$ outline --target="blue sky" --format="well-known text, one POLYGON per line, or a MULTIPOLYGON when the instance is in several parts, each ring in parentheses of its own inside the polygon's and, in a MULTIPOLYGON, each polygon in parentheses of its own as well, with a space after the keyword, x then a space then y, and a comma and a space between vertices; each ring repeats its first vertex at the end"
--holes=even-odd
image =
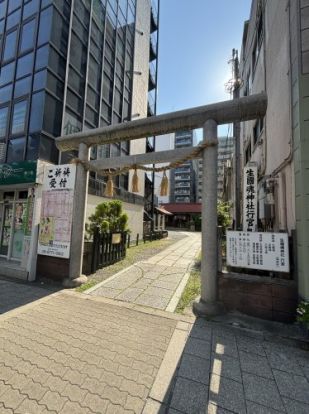
MULTIPOLYGON (((206 104, 229 99, 229 94, 226 93, 224 85, 231 77, 231 68, 228 64, 233 48, 240 49, 241 45, 243 26, 244 21, 249 18, 251 0, 161 0, 160 22, 158 92, 158 102, 157 113, 159 114, 206 104)), ((218 132, 225 134, 228 128, 222 126, 218 132)))

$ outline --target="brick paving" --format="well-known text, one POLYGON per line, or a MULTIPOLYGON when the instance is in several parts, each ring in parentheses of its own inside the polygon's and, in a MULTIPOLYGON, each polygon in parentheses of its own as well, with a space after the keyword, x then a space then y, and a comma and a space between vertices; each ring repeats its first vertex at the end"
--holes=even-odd
POLYGON ((187 232, 185 237, 147 260, 136 263, 132 266, 90 289, 86 293, 95 296, 105 297, 127 302, 133 303, 158 309, 174 311, 180 297, 186 281, 189 275, 188 271, 194 260, 201 248, 201 233, 188 233, 187 232))
POLYGON ((42 301, 38 301, 20 311, 8 313, 0 318, 0 413, 71 413, 140 413, 162 361, 177 321, 91 300, 86 300, 77 294, 62 292, 42 301))
MULTIPOLYGON (((66 291, 55 293, 33 285, 0 280, 0 414, 12 413, 21 414, 131 413, 142 414, 305 414, 309 413, 309 353, 296 347, 268 341, 269 337, 259 325, 243 329, 229 326, 229 319, 213 322, 142 306, 134 302, 130 277, 126 277, 125 300, 118 300, 66 291)), ((156 291, 157 300, 165 298, 178 271, 179 258, 172 264, 162 265, 162 259, 171 260, 172 254, 170 250, 165 256, 154 257, 150 267, 144 270, 147 276, 134 282, 139 284, 136 289, 156 291), (168 280, 158 280, 155 274, 157 269, 162 275, 161 266, 169 269, 168 280)), ((184 244, 183 248, 182 257, 186 256, 184 244)))

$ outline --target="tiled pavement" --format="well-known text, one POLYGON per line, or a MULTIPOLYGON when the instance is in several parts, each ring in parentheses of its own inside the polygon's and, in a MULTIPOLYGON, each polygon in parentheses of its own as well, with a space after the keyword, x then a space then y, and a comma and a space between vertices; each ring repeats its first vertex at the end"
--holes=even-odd
POLYGON ((139 262, 88 290, 86 293, 95 296, 100 296, 133 303, 158 309, 174 311, 180 297, 189 275, 188 271, 201 247, 201 237, 200 233, 191 233, 187 232, 185 238, 177 242, 145 261, 139 262))
POLYGON ((309 364, 308 353, 297 348, 279 345, 265 340, 261 332, 253 332, 230 328, 221 324, 177 315, 110 299, 93 297, 68 291, 62 291, 0 316, 0 413, 38 414, 45 413, 93 413, 194 414, 198 413, 219 414, 237 413, 258 414, 304 414, 309 412, 309 364))
POLYGON ((61 292, 0 317, 0 413, 59 413, 64 414, 85 413, 140 413, 143 407, 176 325, 175 320, 139 312, 70 292, 61 292))
MULTIPOLYGON (((165 359, 158 374, 161 384, 156 381, 148 399, 144 413, 176 414, 184 413, 193 414, 197 413, 220 414, 237 413, 242 414, 277 414, 281 413, 294 414, 309 414, 309 353, 299 349, 265 341, 262 332, 245 332, 200 319, 193 324, 177 326, 175 332, 180 329, 190 330, 189 336, 182 341, 178 365, 171 381, 171 377, 164 383, 164 376, 160 373, 168 363, 165 359)), ((170 357, 177 352, 174 345, 173 349, 168 349, 166 355, 170 357)), ((167 376, 168 368, 164 369, 167 376)))
MULTIPOLYGON (((128 302, 65 291, 52 294, 47 290, 31 285, 1 280, 0 287, 0 379, 0 414, 94 413, 181 414, 243 414, 309 414, 309 361, 308 352, 295 348, 268 341, 262 331, 228 327, 222 323, 182 316, 128 302)), ((160 265, 156 262, 147 274, 160 265)))

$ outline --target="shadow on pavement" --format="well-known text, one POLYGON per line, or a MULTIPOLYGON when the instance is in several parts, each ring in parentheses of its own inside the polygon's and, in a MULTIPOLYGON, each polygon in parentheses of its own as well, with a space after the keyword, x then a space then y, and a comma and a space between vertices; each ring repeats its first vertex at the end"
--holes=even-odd
POLYGON ((289 346, 265 340, 262 332, 237 330, 220 324, 201 319, 197 319, 193 325, 180 356, 176 371, 170 372, 169 379, 164 380, 164 373, 160 386, 154 387, 144 410, 143 414, 153 413, 164 414, 195 414, 262 413, 309 412, 309 352, 293 346, 289 346))
POLYGON ((49 287, 39 285, 40 282, 36 282, 32 283, 9 279, 0 276, 0 315, 24 305, 30 303, 47 296, 57 291, 62 289, 61 286, 47 286, 49 287))

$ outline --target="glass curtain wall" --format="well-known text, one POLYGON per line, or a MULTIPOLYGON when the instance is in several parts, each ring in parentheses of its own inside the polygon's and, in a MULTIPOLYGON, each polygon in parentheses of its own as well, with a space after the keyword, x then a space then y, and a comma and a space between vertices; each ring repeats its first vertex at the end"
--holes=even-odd
MULTIPOLYGON (((58 153, 54 144, 54 138, 60 135, 122 122, 131 118, 132 83, 135 23, 135 0, 0 0, 0 163, 25 160, 42 159, 54 162, 58 162, 58 153)), ((129 142, 102 146, 92 152, 92 158, 115 156, 129 153, 129 142)), ((127 188, 127 176, 122 176, 115 184, 120 187, 127 188)))

